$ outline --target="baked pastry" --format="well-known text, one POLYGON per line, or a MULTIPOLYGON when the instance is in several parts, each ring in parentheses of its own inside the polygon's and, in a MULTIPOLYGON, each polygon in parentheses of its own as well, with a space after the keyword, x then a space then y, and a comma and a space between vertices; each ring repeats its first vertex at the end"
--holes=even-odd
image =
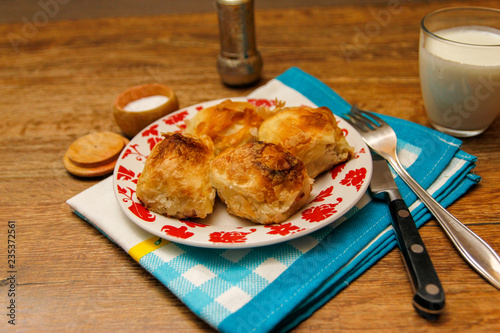
POLYGON ((184 132, 199 135, 208 135, 213 141, 216 155, 228 148, 242 145, 253 141, 257 141, 258 135, 258 129, 263 120, 269 117, 271 111, 265 107, 258 107, 250 103, 236 101, 226 100, 216 105, 200 110, 192 119, 187 122, 187 126, 184 132))
POLYGON ((210 175, 211 181, 221 199, 227 206, 227 211, 234 215, 245 218, 257 223, 266 224, 279 223, 285 220, 300 209, 308 201, 312 186, 313 180, 308 176, 306 168, 302 162, 279 146, 271 143, 259 142, 254 142, 237 147, 227 149, 216 157, 212 162, 210 175))
POLYGON ((261 124, 259 131, 259 140, 272 143, 279 144, 292 154, 300 159, 304 163, 311 178, 314 178, 324 171, 329 170, 333 166, 349 159, 353 154, 354 148, 347 143, 342 131, 338 126, 335 118, 332 112, 326 107, 315 108, 305 107, 289 107, 281 110, 261 124))
POLYGON ((189 134, 173 133, 166 133, 163 140, 156 144, 146 161, 144 168, 138 180, 136 194, 139 200, 151 211, 164 215, 177 218, 204 218, 213 211, 215 196, 215 191, 211 185, 209 175, 210 163, 213 159, 213 144, 208 137, 197 137, 189 134))

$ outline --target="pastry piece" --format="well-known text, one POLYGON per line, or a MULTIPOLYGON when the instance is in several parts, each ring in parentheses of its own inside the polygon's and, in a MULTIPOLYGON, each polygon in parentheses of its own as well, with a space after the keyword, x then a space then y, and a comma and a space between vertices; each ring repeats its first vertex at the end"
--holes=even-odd
POLYGON ((138 180, 136 193, 139 200, 150 210, 157 213, 176 218, 204 218, 213 211, 215 192, 210 183, 209 174, 210 163, 213 158, 213 145, 208 137, 197 137, 189 134, 167 133, 164 137, 153 149, 146 161, 143 171, 138 180))
POLYGON ((322 172, 330 169, 335 165, 350 159, 353 154, 354 148, 347 143, 342 131, 338 126, 335 118, 332 112, 326 107, 315 108, 303 107, 292 107, 283 109, 262 123, 259 132, 259 140, 279 144, 292 154, 300 159, 305 165, 310 177, 314 178, 322 172))
POLYGON ((221 199, 226 205, 229 213, 245 218, 257 223, 265 224, 280 223, 299 210, 308 200, 312 187, 313 180, 308 176, 306 168, 302 162, 279 146, 271 143, 255 142, 241 146, 227 149, 216 157, 212 163, 210 176, 212 183, 221 199))
POLYGON ((200 110, 192 119, 187 122, 187 126, 184 132, 199 135, 206 135, 210 137, 214 144, 216 155, 228 148, 242 145, 253 141, 257 141, 258 135, 258 129, 263 120, 269 117, 271 112, 267 107, 259 107, 247 102, 237 102, 229 100, 225 100, 217 105, 200 110))

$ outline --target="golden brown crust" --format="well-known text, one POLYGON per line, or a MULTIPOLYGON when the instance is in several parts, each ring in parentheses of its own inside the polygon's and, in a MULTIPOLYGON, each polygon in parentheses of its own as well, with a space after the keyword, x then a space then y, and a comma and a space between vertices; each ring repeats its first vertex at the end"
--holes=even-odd
POLYGON ((197 135, 206 135, 211 138, 214 144, 216 155, 228 148, 242 145, 249 142, 256 141, 258 136, 258 129, 264 118, 268 116, 269 110, 263 107, 257 107, 250 103, 246 102, 234 102, 230 100, 225 100, 219 104, 201 110, 189 121, 185 132, 197 135))
POLYGON ((259 140, 279 144, 292 154, 303 161, 309 173, 309 176, 313 178, 322 172, 328 170, 333 166, 349 159, 353 153, 353 148, 347 143, 341 129, 338 126, 335 118, 332 112, 326 107, 315 108, 303 107, 291 107, 282 109, 273 116, 263 122, 259 130, 259 140))
POLYGON ((221 199, 225 202, 229 213, 263 224, 278 223, 285 220, 307 202, 312 186, 312 182, 303 163, 280 147, 271 143, 255 142, 234 148, 230 148, 220 154, 213 160, 211 168, 211 181, 221 199))
POLYGON ((208 137, 197 137, 189 134, 171 133, 166 133, 163 140, 156 145, 147 159, 143 170, 137 184, 137 196, 147 208, 157 213, 177 218, 203 218, 212 212, 215 198, 215 192, 210 183, 209 174, 209 166, 213 156, 213 145, 208 137))

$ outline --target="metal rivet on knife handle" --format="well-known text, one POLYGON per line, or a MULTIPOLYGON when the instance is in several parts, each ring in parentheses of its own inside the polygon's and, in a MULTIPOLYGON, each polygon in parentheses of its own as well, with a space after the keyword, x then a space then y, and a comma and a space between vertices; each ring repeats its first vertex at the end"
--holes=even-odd
POLYGON ((423 246, 422 246, 418 244, 414 244, 411 246, 411 250, 415 253, 422 253, 424 250, 423 246))
POLYGON ((437 295, 440 291, 439 287, 433 284, 427 284, 425 288, 426 292, 432 295, 437 295))
POLYGON ((404 218, 408 217, 411 214, 406 210, 399 210, 398 213, 398 215, 404 218))

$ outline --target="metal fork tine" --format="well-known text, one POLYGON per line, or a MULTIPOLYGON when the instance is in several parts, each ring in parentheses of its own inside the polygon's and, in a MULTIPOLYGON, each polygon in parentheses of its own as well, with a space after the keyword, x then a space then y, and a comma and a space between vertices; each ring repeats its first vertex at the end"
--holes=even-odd
POLYGON ((357 115, 355 114, 346 114, 346 117, 348 118, 344 118, 346 121, 358 130, 365 132, 369 131, 370 129, 363 120, 358 119, 357 115))
POLYGON ((375 113, 362 110, 360 110, 360 112, 367 115, 373 119, 380 124, 377 125, 380 126, 387 124, 386 123, 386 122, 376 115, 375 114, 375 113))
MULTIPOLYGON (((356 119, 358 124, 358 125, 362 122, 364 131, 375 130, 376 128, 381 126, 368 117, 367 116, 367 115, 371 117, 371 113, 367 112, 368 111, 361 110, 356 106, 358 105, 353 105, 351 109, 351 113, 347 115, 352 119, 356 119)), ((373 117, 373 119, 377 120, 378 117, 373 117)))
POLYGON ((358 114, 362 114, 367 115, 380 124, 378 125, 380 126, 387 125, 387 123, 382 119, 376 115, 376 113, 370 111, 362 110, 357 107, 357 105, 354 105, 351 110, 351 112, 354 112, 358 114))
POLYGON ((347 122, 357 130, 360 131, 366 131, 366 130, 357 125, 357 121, 355 124, 355 120, 351 118, 349 114, 346 114, 344 118, 345 121, 347 122))
POLYGON ((351 112, 353 114, 359 113, 361 110, 358 108, 357 104, 353 104, 351 107, 350 113, 351 112))
POLYGON ((351 112, 346 115, 351 121, 350 122, 353 126, 354 124, 358 127, 357 128, 365 132, 369 131, 370 129, 366 124, 362 118, 360 118, 360 111, 356 104, 353 104, 350 111, 351 112))
POLYGON ((377 129, 376 128, 381 126, 381 124, 375 122, 364 114, 361 114, 360 117, 362 117, 366 123, 367 122, 370 125, 373 130, 377 129))

